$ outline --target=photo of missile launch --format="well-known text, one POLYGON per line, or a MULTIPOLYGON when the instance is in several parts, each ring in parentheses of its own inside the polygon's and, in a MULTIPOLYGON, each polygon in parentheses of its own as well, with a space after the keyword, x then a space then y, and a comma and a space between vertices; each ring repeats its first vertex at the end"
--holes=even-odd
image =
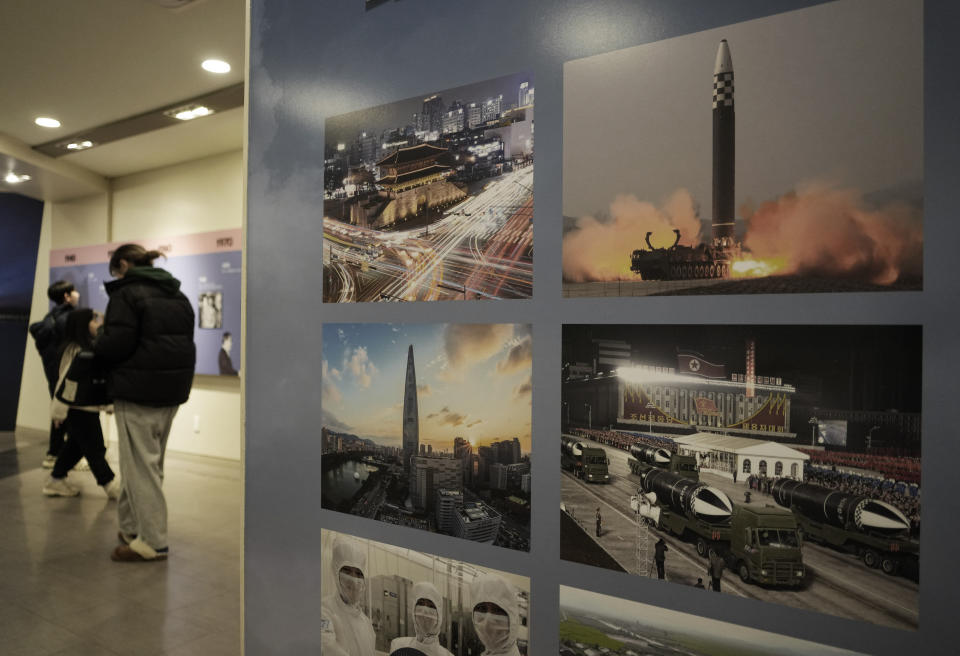
POLYGON ((923 289, 923 192, 922 3, 905 0, 841 0, 801 10, 567 62, 564 67, 563 292, 566 297, 892 291, 923 289))
POLYGON ((561 416, 561 559, 900 629, 916 630, 919 620, 922 328, 913 326, 706 325, 599 325, 563 325, 561 416))
POLYGON ((646 604, 561 585, 560 590, 560 656, 592 656, 599 653, 608 656, 625 656, 640 654, 647 656, 715 656, 719 655, 756 656, 857 656, 858 653, 822 644, 661 608, 646 604))

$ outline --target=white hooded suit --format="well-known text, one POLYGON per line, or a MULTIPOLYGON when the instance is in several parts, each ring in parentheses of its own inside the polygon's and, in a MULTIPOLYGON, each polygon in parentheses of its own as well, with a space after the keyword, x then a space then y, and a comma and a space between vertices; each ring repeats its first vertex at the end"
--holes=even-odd
POLYGON ((454 656, 446 649, 440 645, 438 635, 443 624, 443 599, 439 592, 434 585, 428 582, 418 582, 413 587, 410 597, 410 616, 413 620, 416 635, 411 637, 400 637, 393 640, 390 646, 390 653, 405 647, 417 649, 427 656, 454 656), (436 621, 432 623, 432 626, 423 624, 416 618, 417 608, 417 602, 422 599, 426 599, 433 603, 437 613, 436 621))
POLYGON ((366 581, 366 555, 359 543, 339 536, 334 543, 332 551, 332 579, 336 585, 336 591, 324 598, 321 605, 321 653, 325 656, 375 656, 375 633, 370 619, 362 610, 362 594, 352 603, 348 602, 355 593, 345 589, 341 582, 341 568, 352 567, 364 572, 364 581, 366 581))
POLYGON ((485 648, 480 656, 521 656, 517 644, 520 622, 518 594, 514 586, 498 575, 487 573, 475 579, 471 585, 471 599, 474 606, 483 603, 494 603, 506 612, 509 619, 509 629, 506 634, 500 635, 495 641, 484 635, 484 628, 476 625, 474 627, 485 648))

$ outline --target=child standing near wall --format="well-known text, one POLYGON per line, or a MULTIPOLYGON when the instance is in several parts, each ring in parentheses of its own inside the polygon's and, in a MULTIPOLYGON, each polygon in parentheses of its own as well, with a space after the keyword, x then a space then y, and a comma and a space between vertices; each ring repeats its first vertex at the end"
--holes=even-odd
MULTIPOLYGON (((105 459, 106 452, 99 414, 105 408, 101 406, 69 406, 54 396, 51 405, 51 418, 56 426, 65 425, 69 437, 58 454, 51 476, 43 488, 43 493, 48 496, 77 496, 81 490, 66 481, 67 474, 81 458, 85 457, 96 480, 110 499, 118 499, 122 484, 105 459)), ((59 378, 55 390, 62 385, 75 358, 82 350, 91 350, 97 333, 103 322, 103 317, 97 312, 89 308, 72 311, 67 317, 64 342, 59 368, 59 378)))

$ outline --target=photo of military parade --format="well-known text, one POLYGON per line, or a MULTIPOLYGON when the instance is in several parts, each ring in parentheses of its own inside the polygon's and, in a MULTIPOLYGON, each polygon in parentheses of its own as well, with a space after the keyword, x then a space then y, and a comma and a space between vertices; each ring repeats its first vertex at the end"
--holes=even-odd
POLYGON ((374 302, 529 298, 532 294, 534 117, 535 88, 531 74, 518 73, 328 118, 325 124, 323 227, 323 298, 325 302, 374 302))
POLYGON ((857 656, 854 652, 787 636, 683 613, 584 590, 560 585, 560 656, 769 656, 857 656))
POLYGON ((323 325, 321 503, 323 508, 503 547, 529 552, 531 499, 531 393, 532 340, 529 324, 327 324, 323 325))
POLYGON ((567 62, 564 66, 563 292, 566 297, 890 291, 922 289, 923 183, 922 3, 908 0, 844 0, 567 62))
POLYGON ((321 593, 320 610, 321 652, 326 656, 476 656, 482 654, 513 656, 529 656, 530 581, 526 577, 384 543, 323 529, 321 536, 321 593))
POLYGON ((922 328, 916 326, 700 325, 564 325, 563 342, 560 452, 562 472, 561 558, 572 561, 902 629, 917 629, 920 556, 922 328))

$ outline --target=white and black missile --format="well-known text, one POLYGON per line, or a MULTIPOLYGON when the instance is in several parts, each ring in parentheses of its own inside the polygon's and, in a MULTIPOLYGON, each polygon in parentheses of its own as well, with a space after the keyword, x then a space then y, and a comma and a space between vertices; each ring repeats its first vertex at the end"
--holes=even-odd
POLYGON ((641 485, 644 492, 653 493, 660 504, 666 504, 674 510, 712 524, 728 523, 733 513, 733 504, 727 495, 720 489, 669 471, 650 466, 641 466, 641 485))
POLYGON ((715 241, 730 243, 734 239, 735 215, 735 122, 734 99, 734 75, 731 55, 728 43, 725 39, 720 42, 716 57, 713 79, 713 200, 712 235, 715 241))
POLYGON ((669 465, 671 459, 671 455, 669 451, 663 448, 643 445, 641 444, 633 444, 630 448, 630 454, 635 458, 641 462, 657 466, 669 465))
POLYGON ((561 449, 570 456, 578 458, 583 455, 583 444, 576 439, 565 435, 561 437, 561 449))
POLYGON ((815 521, 824 522, 840 528, 854 528, 859 531, 889 534, 901 533, 910 529, 910 522, 901 511, 889 503, 863 496, 841 492, 810 483, 803 483, 789 479, 780 479, 774 482, 771 491, 776 502, 783 507, 793 510, 815 521))

